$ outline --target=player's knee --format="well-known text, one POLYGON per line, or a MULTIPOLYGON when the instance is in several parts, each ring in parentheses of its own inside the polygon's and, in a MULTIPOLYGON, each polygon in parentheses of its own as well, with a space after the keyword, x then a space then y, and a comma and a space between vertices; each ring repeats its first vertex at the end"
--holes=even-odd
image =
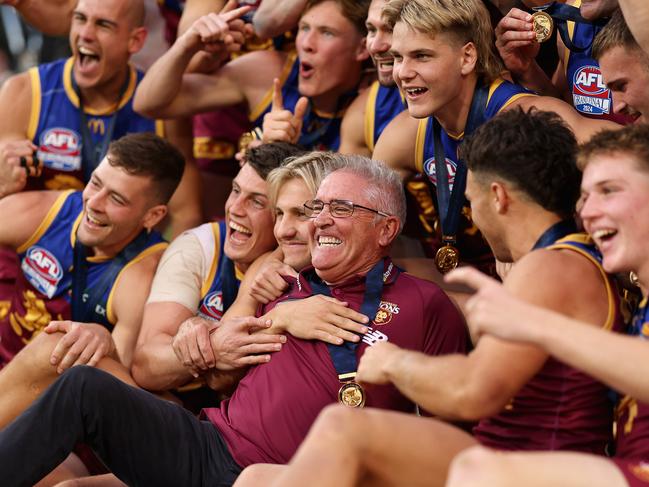
POLYGON ((237 479, 237 486, 245 487, 250 486, 269 485, 276 477, 280 472, 280 467, 284 466, 261 464, 255 464, 249 466, 244 469, 237 479))
POLYGON ((39 333, 14 359, 27 374, 31 373, 44 373, 50 370, 56 370, 50 363, 50 358, 53 351, 59 341, 64 335, 63 333, 55 333, 51 334, 45 333, 39 333))
POLYGON ((487 477, 491 478, 495 469, 496 459, 496 455, 493 451, 481 446, 475 446, 463 451, 456 456, 453 460, 450 467, 447 483, 447 487, 473 487, 479 485, 487 485, 482 483, 487 477), (489 476, 486 472, 490 472, 489 476))
POLYGON ((340 431, 344 430, 347 431, 347 426, 351 427, 355 424, 354 419, 355 413, 358 413, 354 409, 338 404, 333 404, 324 408, 317 418, 314 428, 325 431, 340 431))

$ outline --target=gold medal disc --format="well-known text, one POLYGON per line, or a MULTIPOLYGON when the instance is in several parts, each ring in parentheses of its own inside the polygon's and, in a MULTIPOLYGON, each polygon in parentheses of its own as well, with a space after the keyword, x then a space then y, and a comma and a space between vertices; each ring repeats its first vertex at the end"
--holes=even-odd
POLYGON ((449 244, 447 244, 437 250, 434 260, 437 268, 443 275, 454 269, 458 266, 459 262, 459 253, 458 249, 453 246, 449 244))
POLYGON ((338 398, 339 402, 346 406, 356 408, 362 408, 365 404, 366 399, 364 390, 358 383, 351 381, 352 382, 347 382, 342 385, 338 392, 338 398))
POLYGON ((536 39, 538 43, 542 43, 546 41, 551 37, 554 27, 553 19, 550 15, 544 12, 540 11, 536 12, 532 15, 533 29, 536 35, 536 39))
POLYGON ((245 152, 250 144, 255 138, 252 134, 251 132, 245 132, 240 136, 238 144, 238 148, 240 152, 245 152))

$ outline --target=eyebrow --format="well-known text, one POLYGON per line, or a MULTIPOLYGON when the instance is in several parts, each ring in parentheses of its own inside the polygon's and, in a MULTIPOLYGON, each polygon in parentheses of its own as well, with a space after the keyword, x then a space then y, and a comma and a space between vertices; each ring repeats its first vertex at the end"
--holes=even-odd
MULTIPOLYGON (((118 26, 117 22, 109 19, 103 18, 99 18, 95 20, 95 24, 99 22, 111 25, 112 27, 116 27, 118 26)), ((78 15, 88 19, 89 17, 87 14, 79 10, 74 10, 72 15, 78 15)))
MULTIPOLYGON (((130 204, 131 202, 129 198, 119 192, 109 188, 109 194, 117 196, 125 202, 125 203, 130 204)), ((95 178, 99 182, 102 187, 104 187, 104 184, 100 177, 95 173, 91 174, 91 179, 95 178)))

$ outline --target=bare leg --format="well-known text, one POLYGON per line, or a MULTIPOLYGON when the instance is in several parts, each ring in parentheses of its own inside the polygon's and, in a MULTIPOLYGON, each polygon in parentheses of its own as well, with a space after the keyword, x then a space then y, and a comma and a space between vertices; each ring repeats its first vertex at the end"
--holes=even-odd
POLYGON ((275 481, 284 470, 288 468, 286 465, 268 464, 255 464, 244 469, 237 479, 233 487, 254 487, 264 485, 268 485, 273 481, 275 481))
MULTIPOLYGON (((0 426, 1 430, 28 407, 43 393, 45 389, 59 377, 55 367, 50 364, 50 356, 56 345, 63 335, 62 333, 49 334, 40 332, 0 373, 0 426)), ((108 358, 104 358, 99 362, 98 367, 103 369, 127 383, 136 386, 127 369, 115 360, 108 358)))
POLYGON ((437 420, 375 409, 355 410, 341 406, 329 406, 321 414, 289 465, 272 485, 285 487, 308 485, 312 487, 331 486, 341 487, 359 485, 384 486, 443 486, 451 460, 459 452, 477 443, 469 434, 437 420))
POLYGON ((112 474, 102 474, 104 475, 90 476, 67 480, 55 485, 55 487, 126 487, 126 484, 125 484, 112 474))
POLYGON ((519 487, 523 485, 527 487, 545 487, 550 486, 573 487, 628 487, 626 480, 617 467, 607 458, 580 453, 568 452, 525 452, 515 453, 494 451, 483 447, 474 447, 458 455, 452 464, 446 487, 519 487))
POLYGON ((34 486, 35 487, 51 487, 65 481, 76 477, 88 475, 88 471, 83 463, 76 455, 71 453, 65 460, 34 486))

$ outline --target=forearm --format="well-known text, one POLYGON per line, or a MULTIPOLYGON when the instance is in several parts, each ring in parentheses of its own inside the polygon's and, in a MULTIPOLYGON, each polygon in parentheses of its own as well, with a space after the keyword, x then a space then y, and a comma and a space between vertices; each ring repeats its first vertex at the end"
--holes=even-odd
POLYGON ((540 95, 549 96, 557 98, 562 98, 560 90, 554 85, 552 81, 534 60, 526 72, 516 73, 511 73, 515 81, 526 88, 540 95))
POLYGON ((159 338, 154 342, 147 343, 136 349, 131 370, 134 379, 142 388, 155 391, 162 391, 177 388, 193 379, 190 370, 179 361, 172 348, 172 336, 165 336, 164 339, 159 338))
POLYGON ((183 81, 183 75, 197 49, 187 49, 184 44, 184 38, 179 38, 165 54, 152 65, 139 85, 134 98, 134 107, 137 112, 152 118, 170 118, 182 115, 174 112, 174 103, 180 97, 183 81))
POLYGON ((466 356, 457 354, 433 357, 421 353, 400 349, 392 353, 384 363, 385 372, 389 379, 400 392, 430 413, 447 419, 458 420, 472 420, 479 416, 485 411, 485 404, 472 393, 468 360, 466 356))
POLYGON ((253 16, 253 25, 256 33, 262 38, 271 38, 282 34, 287 31, 292 29, 297 23, 301 13, 306 3, 306 0, 284 0, 280 2, 275 0, 265 0, 260 6, 253 16))
POLYGON ((619 0, 619 4, 622 10, 626 22, 634 37, 643 50, 649 54, 649 30, 646 25, 649 25, 649 3, 645 0, 619 0))
POLYGON ((629 395, 643 402, 649 402, 649 378, 636 372, 649 366, 649 343, 639 338, 607 331, 589 325, 554 313, 547 313, 543 326, 539 326, 536 334, 530 336, 530 340, 535 342, 560 361, 585 372, 616 390, 629 395))
POLYGON ((73 0, 19 0, 15 2, 15 7, 27 22, 43 33, 54 36, 66 36, 70 28, 72 12, 77 2, 73 0))

